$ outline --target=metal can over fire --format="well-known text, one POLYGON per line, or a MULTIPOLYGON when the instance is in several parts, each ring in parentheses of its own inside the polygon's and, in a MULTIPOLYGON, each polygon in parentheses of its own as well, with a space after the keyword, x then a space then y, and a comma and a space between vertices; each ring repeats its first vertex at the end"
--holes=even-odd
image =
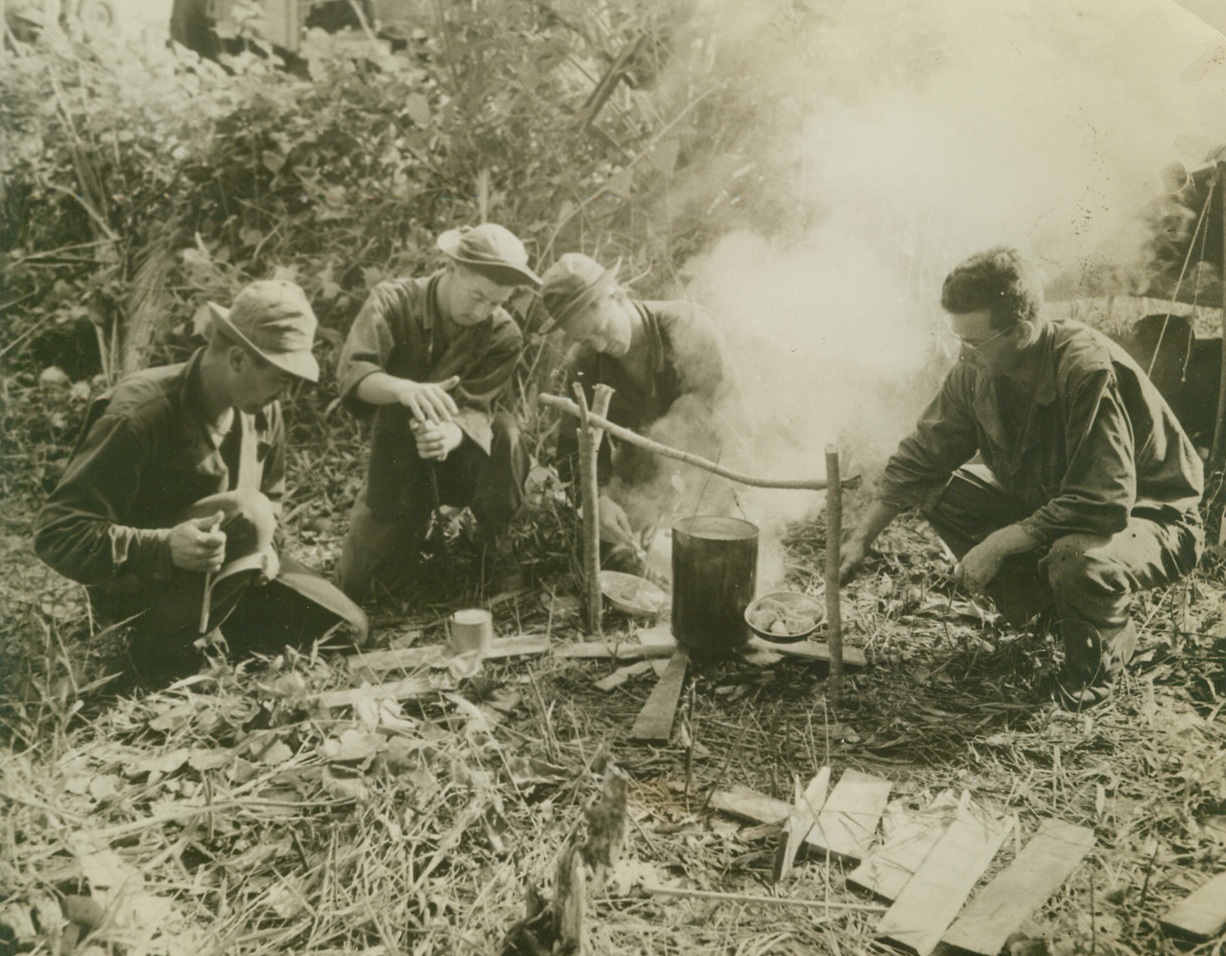
POLYGON ((701 515, 680 519, 673 525, 672 546, 672 631, 677 644, 685 647, 698 659, 725 656, 746 644, 749 635, 744 613, 753 598, 756 586, 759 528, 750 522, 732 517, 701 515))

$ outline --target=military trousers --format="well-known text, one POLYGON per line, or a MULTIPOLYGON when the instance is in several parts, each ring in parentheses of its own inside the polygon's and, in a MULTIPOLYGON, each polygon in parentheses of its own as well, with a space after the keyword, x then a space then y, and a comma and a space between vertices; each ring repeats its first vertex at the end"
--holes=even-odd
POLYGON ((409 571, 420 553, 431 516, 438 506, 471 507, 483 536, 490 539, 504 530, 521 507, 531 459, 521 440, 516 419, 506 412, 497 412, 492 421, 492 439, 489 453, 467 438, 442 461, 426 461, 417 455, 415 445, 405 450, 408 464, 405 485, 395 507, 371 508, 367 488, 363 488, 353 508, 339 564, 337 582, 342 591, 355 601, 365 600, 376 582, 391 586, 409 571))
MULTIPOLYGON (((1170 583, 1194 570, 1204 544, 1198 514, 1132 514, 1124 530, 1109 536, 1075 533, 1060 537, 1047 546, 1008 558, 986 590, 1005 619, 1019 627, 1049 609, 1058 627, 1088 625, 1104 637, 1121 631, 1130 624, 1129 605, 1132 594, 1170 583)), ((958 470, 936 500, 922 510, 926 518, 958 558, 998 529, 1027 517, 1029 513, 1005 491, 985 467, 971 465, 958 470)))

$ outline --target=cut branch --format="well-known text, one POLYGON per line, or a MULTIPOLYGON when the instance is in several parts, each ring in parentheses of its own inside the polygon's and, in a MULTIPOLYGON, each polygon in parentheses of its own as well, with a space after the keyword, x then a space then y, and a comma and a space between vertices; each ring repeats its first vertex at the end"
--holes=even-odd
MULTIPOLYGON (((601 416, 588 411, 587 420, 590 424, 627 443, 656 454, 683 462, 736 482, 750 486, 776 489, 805 490, 825 490, 828 486, 826 479, 804 479, 786 480, 755 477, 729 469, 696 455, 657 442, 611 422, 601 416)), ((560 396, 542 394, 539 399, 543 404, 582 419, 583 413, 576 403, 560 396)), ((843 488, 854 487, 858 482, 858 477, 842 481, 843 488)))

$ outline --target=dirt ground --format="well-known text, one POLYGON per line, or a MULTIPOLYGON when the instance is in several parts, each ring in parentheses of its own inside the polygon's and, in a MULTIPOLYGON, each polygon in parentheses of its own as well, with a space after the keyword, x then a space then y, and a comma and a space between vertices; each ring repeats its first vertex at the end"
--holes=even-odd
MULTIPOLYGON (((1174 902, 1226 866, 1226 636, 1221 575, 1212 562, 1185 584, 1137 600, 1145 654, 1111 703, 1084 715, 1052 709, 1038 689, 1056 661, 1050 638, 998 628, 948 584, 946 560, 931 533, 916 521, 901 520, 883 537, 880 557, 843 593, 848 643, 865 651, 870 666, 850 674, 839 704, 827 700, 825 666, 787 661, 713 664, 693 669, 667 746, 634 745, 626 734, 657 678, 650 669, 605 692, 593 686, 618 665, 541 656, 488 663, 473 678, 438 669, 419 672, 438 688, 421 699, 324 710, 314 700, 320 691, 360 684, 343 658, 352 648, 307 649, 209 674, 156 693, 141 692, 114 675, 122 660, 117 634, 91 633, 81 590, 40 567, 11 514, 0 547, 6 696, 0 775, 3 952, 60 952, 75 940, 89 953, 488 953, 533 951, 507 939, 533 891, 552 897, 555 860, 568 837, 580 835, 611 763, 628 775, 627 828, 619 863, 588 895, 585 923, 592 953, 850 954, 888 951, 873 938, 882 902, 848 885, 846 864, 801 853, 796 869, 778 885, 771 881, 779 828, 737 821, 707 806, 709 791, 744 785, 785 801, 823 765, 872 773, 893 783, 886 824, 949 789, 1014 822, 988 876, 1004 867, 1046 817, 1092 828, 1095 850, 1010 943, 1010 954, 1222 953, 1223 940, 1189 947, 1164 938, 1158 921, 1174 902), (659 896, 645 886, 739 894, 744 900, 659 896)), ((481 596, 475 556, 461 545, 425 569, 420 586, 376 609, 376 645, 415 646, 442 641, 444 612, 481 596)), ((554 566, 494 604, 498 635, 546 634, 557 644, 581 632, 567 572, 554 566)), ((795 526, 787 542, 792 587, 816 590, 824 551, 820 522, 795 526)), ((335 552, 335 527, 308 509, 297 517, 299 555, 326 566, 335 552)), ((607 631, 630 636, 634 623, 611 612, 607 631)))

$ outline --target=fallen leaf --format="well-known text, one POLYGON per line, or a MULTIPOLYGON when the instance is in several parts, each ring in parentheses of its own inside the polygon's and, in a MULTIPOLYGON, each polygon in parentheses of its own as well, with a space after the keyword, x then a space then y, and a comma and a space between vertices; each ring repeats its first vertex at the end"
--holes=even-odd
POLYGON ((347 729, 337 738, 330 738, 324 741, 325 754, 329 760, 337 762, 360 762, 369 760, 387 748, 384 739, 377 734, 365 732, 354 729, 347 729))
POLYGON ((101 802, 111 797, 120 790, 120 783, 114 775, 108 774, 96 774, 89 780, 88 789, 89 795, 97 802, 101 802))
POLYGON ((257 766, 244 758, 236 756, 230 770, 229 775, 231 782, 241 785, 248 782, 253 779, 258 775, 259 771, 257 766))
POLYGON ((352 800, 361 804, 369 803, 370 795, 369 789, 362 777, 344 777, 335 775, 330 769, 326 769, 323 778, 323 783, 326 791, 335 798, 342 800, 352 800))
POLYGON ((521 787, 542 784, 564 784, 572 780, 572 774, 563 767, 556 766, 538 758, 515 756, 507 759, 507 767, 516 786, 521 787))
POLYGON ((266 748, 260 756, 260 760, 265 766, 276 767, 288 761, 294 756, 293 750, 281 740, 276 740, 270 746, 266 748))
POLYGON ((221 769, 229 764, 236 758, 232 751, 200 748, 194 748, 188 759, 188 765, 193 769, 199 772, 221 769))

